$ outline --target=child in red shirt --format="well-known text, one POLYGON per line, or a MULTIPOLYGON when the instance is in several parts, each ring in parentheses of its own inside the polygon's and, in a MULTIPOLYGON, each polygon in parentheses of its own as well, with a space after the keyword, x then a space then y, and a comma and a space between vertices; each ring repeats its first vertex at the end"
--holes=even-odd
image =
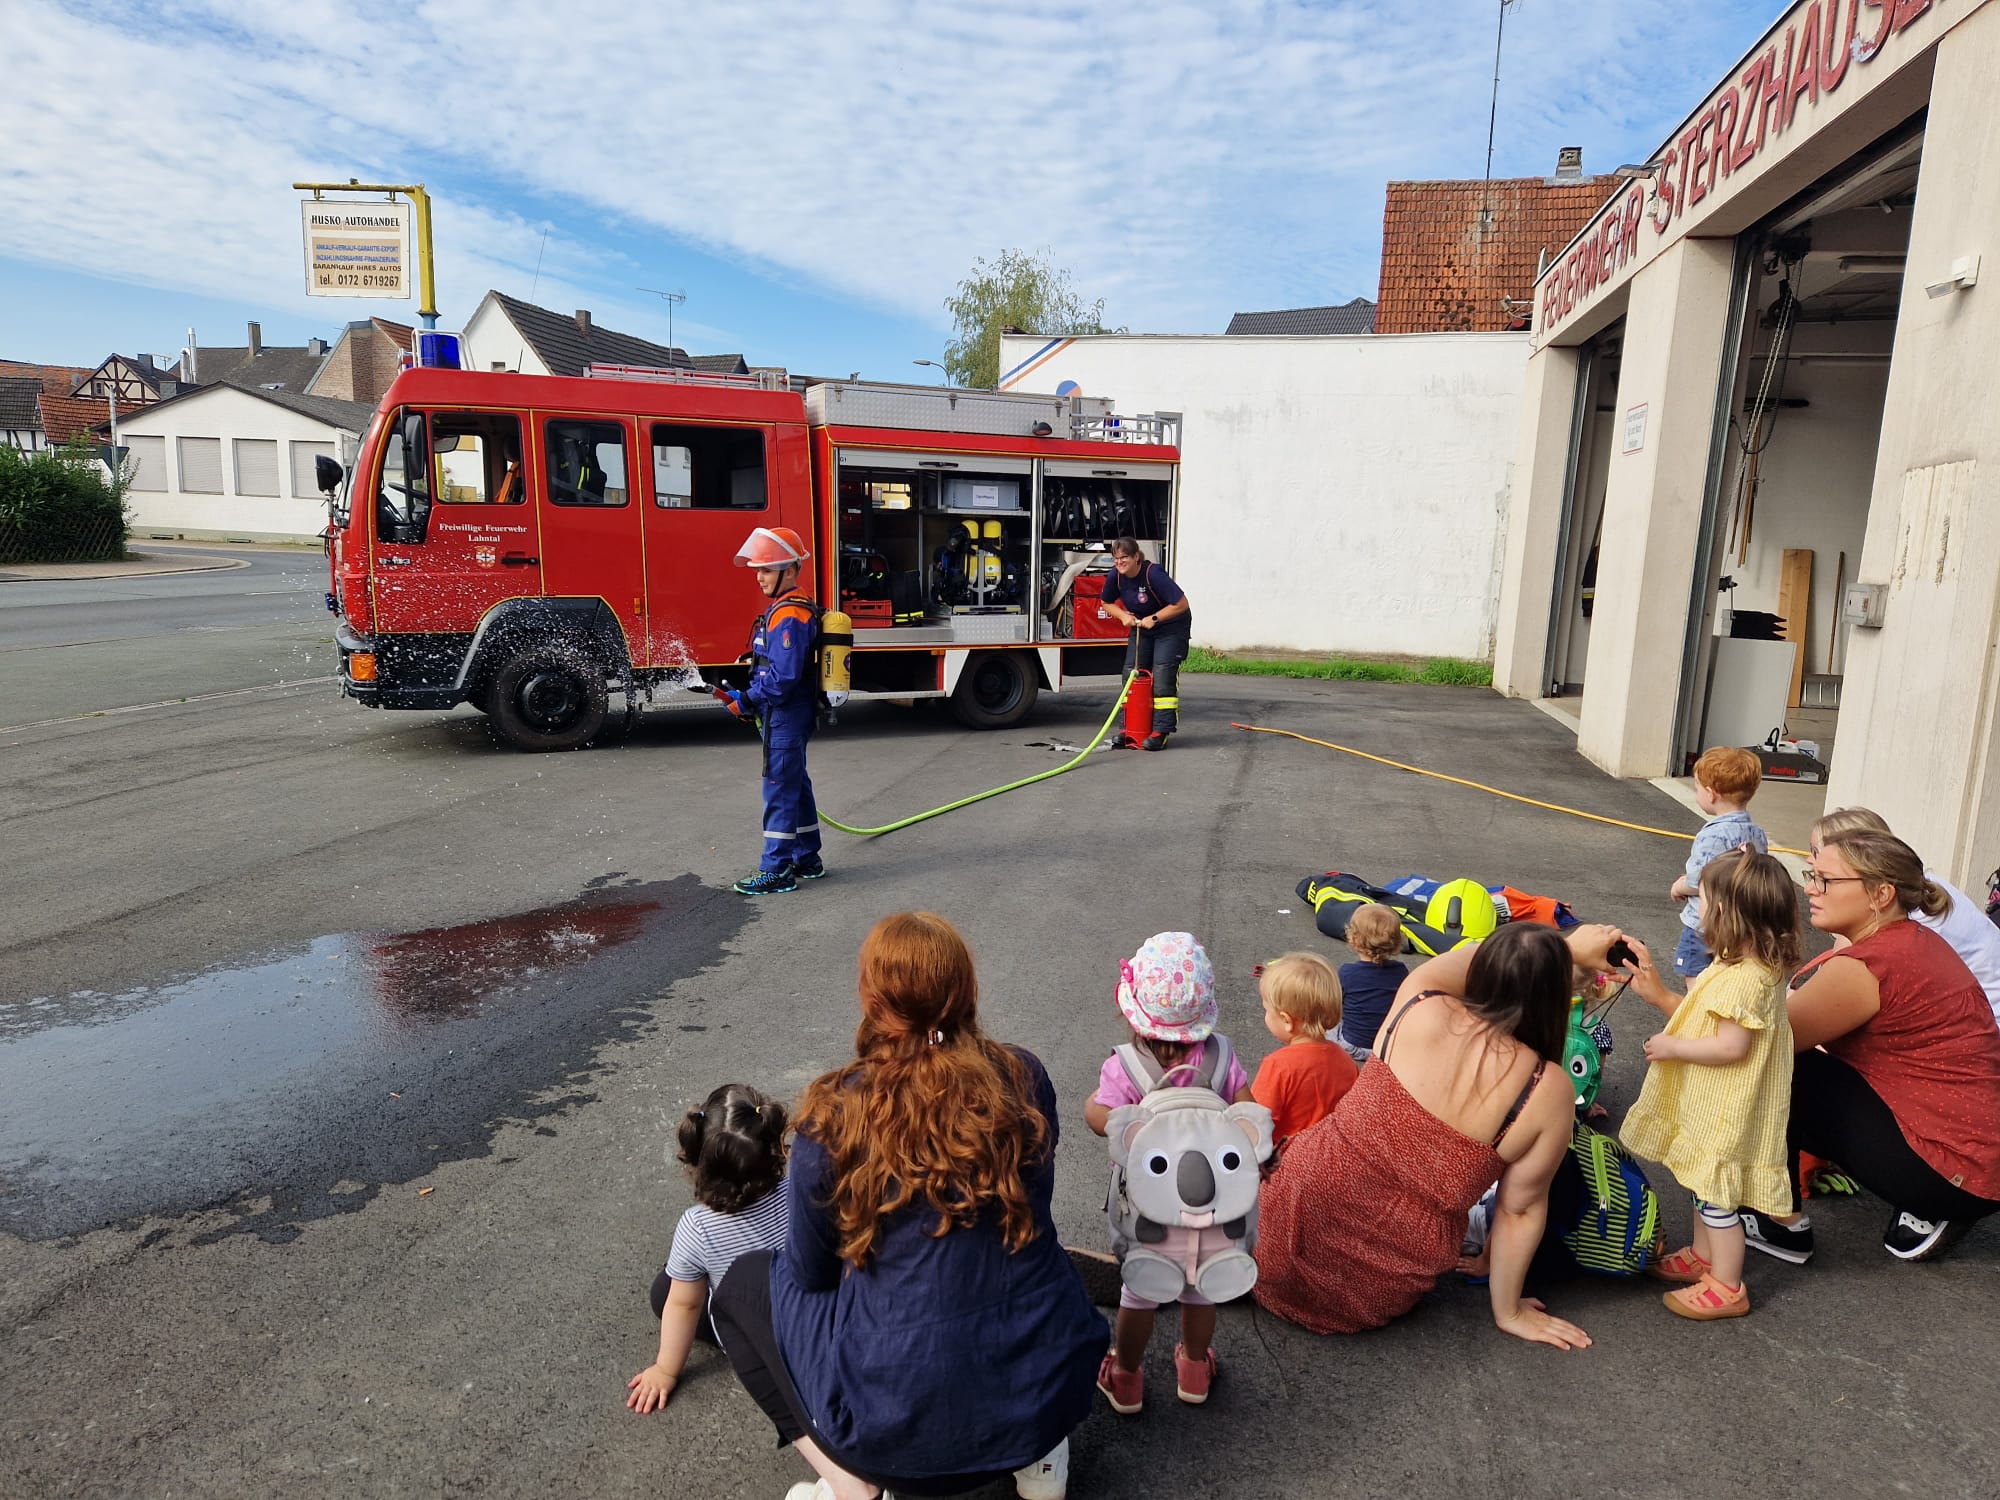
POLYGON ((1342 994, 1336 970, 1327 959, 1316 953, 1294 951, 1264 965, 1259 980, 1266 1029, 1283 1045, 1263 1060, 1252 1085, 1252 1097, 1271 1111, 1278 1145, 1324 1118, 1358 1078, 1358 1069, 1345 1050, 1326 1036, 1338 1027, 1342 1013, 1342 994))

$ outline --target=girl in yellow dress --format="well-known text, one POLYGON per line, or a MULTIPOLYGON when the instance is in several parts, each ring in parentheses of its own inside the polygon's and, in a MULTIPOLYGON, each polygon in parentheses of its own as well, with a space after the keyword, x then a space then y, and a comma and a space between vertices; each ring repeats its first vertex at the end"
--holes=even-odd
POLYGON ((1682 997, 1666 987, 1643 945, 1632 940, 1639 961, 1630 967, 1633 990, 1670 1017, 1664 1030, 1645 1043, 1650 1066, 1639 1099, 1623 1121, 1622 1140, 1634 1153, 1663 1163, 1696 1198, 1692 1244, 1659 1260, 1649 1274, 1681 1285, 1663 1298, 1670 1312, 1696 1320, 1739 1317, 1751 1310, 1743 1275, 1746 1245, 1740 1212, 1782 1215, 1792 1211, 1786 1144, 1793 1048, 1784 995, 1784 975, 1799 962, 1802 943, 1796 889, 1784 865, 1768 854, 1743 847, 1716 857, 1701 871, 1702 937, 1716 958, 1682 997))

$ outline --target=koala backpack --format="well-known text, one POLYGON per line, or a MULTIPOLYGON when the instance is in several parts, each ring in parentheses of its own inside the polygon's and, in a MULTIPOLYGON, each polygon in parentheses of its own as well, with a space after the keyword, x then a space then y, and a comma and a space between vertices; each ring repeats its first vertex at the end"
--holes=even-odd
POLYGON ((1181 1066, 1172 1072, 1191 1075, 1188 1086, 1171 1086, 1156 1060, 1133 1044, 1120 1046, 1115 1053, 1142 1096, 1140 1103, 1115 1107, 1106 1124, 1113 1170, 1107 1212, 1124 1285, 1139 1296, 1156 1303, 1176 1301, 1189 1286, 1218 1304, 1246 1294, 1256 1282, 1257 1267, 1249 1252, 1254 1245, 1260 1165, 1273 1153, 1273 1120, 1264 1105, 1225 1103, 1217 1086, 1228 1074, 1233 1052, 1225 1037, 1211 1035, 1200 1067, 1181 1066))

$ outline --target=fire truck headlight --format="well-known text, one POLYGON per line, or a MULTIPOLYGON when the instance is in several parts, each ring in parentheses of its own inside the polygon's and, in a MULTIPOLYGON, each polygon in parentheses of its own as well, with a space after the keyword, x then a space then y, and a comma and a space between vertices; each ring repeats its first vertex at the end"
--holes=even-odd
POLYGON ((348 675, 353 682, 371 682, 377 679, 377 664, 375 654, 363 652, 351 654, 347 660, 348 675))

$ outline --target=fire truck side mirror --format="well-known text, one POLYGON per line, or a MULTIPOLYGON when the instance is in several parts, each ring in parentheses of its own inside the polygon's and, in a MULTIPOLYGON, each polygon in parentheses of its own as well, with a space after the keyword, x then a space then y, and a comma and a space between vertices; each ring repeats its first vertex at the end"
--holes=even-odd
POLYGON ((329 455, 322 454, 315 457, 315 475, 317 486, 322 492, 330 496, 337 492, 345 476, 345 472, 341 464, 329 455))

